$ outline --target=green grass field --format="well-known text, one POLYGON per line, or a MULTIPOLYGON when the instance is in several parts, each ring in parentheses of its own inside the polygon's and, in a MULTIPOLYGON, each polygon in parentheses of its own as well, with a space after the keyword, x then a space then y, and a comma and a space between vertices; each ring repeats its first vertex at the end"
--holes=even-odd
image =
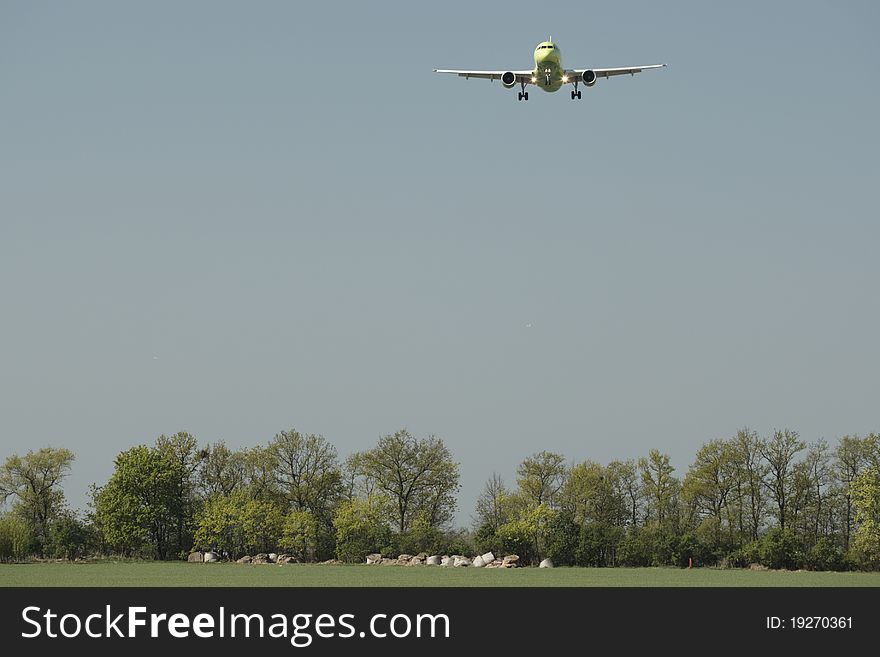
POLYGON ((620 568, 492 569, 349 565, 283 565, 195 564, 179 562, 97 562, 93 563, 44 563, 0 565, 0 586, 92 586, 103 587, 126 586, 245 586, 322 587, 345 586, 400 587, 506 587, 510 586, 591 587, 804 587, 847 586, 880 587, 880 573, 843 573, 698 569, 688 570, 669 568, 620 568))

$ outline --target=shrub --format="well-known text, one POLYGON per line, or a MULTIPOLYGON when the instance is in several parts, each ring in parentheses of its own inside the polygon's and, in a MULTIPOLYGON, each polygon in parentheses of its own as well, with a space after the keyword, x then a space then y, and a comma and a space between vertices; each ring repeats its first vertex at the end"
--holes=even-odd
POLYGON ((815 545, 808 551, 804 558, 804 565, 806 569, 814 571, 837 571, 846 570, 846 563, 843 552, 838 548, 830 538, 824 537, 819 539, 815 545))
POLYGON ((361 564, 369 553, 390 553, 392 543, 392 535, 387 520, 387 498, 379 495, 369 495, 365 498, 343 502, 338 508, 334 517, 334 525, 336 532, 336 553, 339 560, 361 564))
POLYGON ((73 513, 66 513, 52 523, 50 530, 54 555, 59 558, 65 558, 72 561, 86 552, 91 542, 90 528, 73 513))
POLYGON ((555 565, 562 566, 575 566, 580 537, 580 526, 574 521, 573 514, 562 512, 553 517, 546 528, 545 544, 547 556, 551 558, 555 565))
POLYGON ((33 554, 34 540, 32 532, 22 519, 12 514, 0 515, 0 561, 23 561, 33 554))
POLYGON ((802 559, 801 547, 797 538, 791 530, 775 527, 770 529, 761 541, 760 550, 760 562, 769 568, 776 569, 796 569, 800 566, 802 559))
POLYGON ((751 563, 761 563, 760 551, 761 545, 760 541, 753 541, 737 549, 730 552, 727 557, 730 565, 735 567, 744 568, 748 567, 751 563))

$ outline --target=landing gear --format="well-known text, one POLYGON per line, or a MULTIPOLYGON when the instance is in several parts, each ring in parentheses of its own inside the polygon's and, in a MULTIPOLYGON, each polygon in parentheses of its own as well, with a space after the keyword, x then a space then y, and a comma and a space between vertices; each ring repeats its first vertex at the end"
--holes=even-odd
POLYGON ((525 84, 524 80, 521 84, 522 91, 518 93, 518 100, 520 101, 524 101, 522 100, 528 101, 528 96, 529 98, 528 92, 525 91, 526 82, 525 84))
POLYGON ((575 80, 573 84, 574 84, 574 89, 571 93, 571 100, 577 99, 581 99, 581 93, 582 92, 577 89, 578 83, 576 79, 575 80))

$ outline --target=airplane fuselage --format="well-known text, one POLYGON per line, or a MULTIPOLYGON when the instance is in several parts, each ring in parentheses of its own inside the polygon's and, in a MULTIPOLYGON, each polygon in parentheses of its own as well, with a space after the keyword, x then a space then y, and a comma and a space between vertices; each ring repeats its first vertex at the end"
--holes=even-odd
POLYGON ((546 41, 537 45, 534 52, 535 67, 533 73, 533 83, 546 92, 557 92, 563 84, 567 82, 561 60, 561 53, 558 47, 550 41, 546 41))

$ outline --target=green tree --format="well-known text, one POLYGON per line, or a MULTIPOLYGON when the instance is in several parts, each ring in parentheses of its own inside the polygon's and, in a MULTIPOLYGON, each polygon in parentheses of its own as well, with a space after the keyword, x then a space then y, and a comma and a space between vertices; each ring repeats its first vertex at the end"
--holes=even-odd
POLYGON ((244 487, 245 479, 245 453, 230 450, 222 441, 210 445, 201 451, 197 479, 198 490, 203 498, 208 499, 220 496, 227 496, 244 487))
POLYGON ((23 518, 29 527, 38 553, 42 555, 51 543, 50 525, 63 509, 65 504, 65 498, 60 486, 63 479, 69 474, 71 465, 75 458, 73 453, 67 449, 46 447, 35 451, 29 450, 25 456, 13 455, 7 458, 0 470, 0 503, 6 503, 11 497, 15 502, 13 510, 23 518))
POLYGON ((552 559, 555 566, 575 566, 577 559, 581 526, 576 522, 574 514, 569 510, 563 510, 555 515, 547 525, 546 530, 545 546, 547 556, 552 559))
POLYGON ((199 500, 196 494, 196 475, 203 453, 199 451, 196 439, 187 432, 178 432, 169 437, 161 434, 156 442, 155 448, 171 465, 174 475, 170 481, 169 504, 173 518, 174 528, 172 542, 173 550, 178 558, 183 558, 192 550, 194 528, 193 523, 199 500))
POLYGON ((842 499, 843 544, 845 551, 849 549, 854 526, 854 510, 851 492, 851 484, 870 463, 872 447, 870 436, 864 440, 857 435, 853 436, 846 435, 841 438, 834 453, 834 461, 832 467, 832 473, 838 485, 838 491, 842 499))
POLYGON ((618 497, 624 500, 628 509, 626 523, 632 526, 637 525, 639 513, 643 502, 643 493, 636 463, 631 460, 628 461, 613 461, 607 465, 606 470, 618 497))
POLYGON ((880 470, 877 466, 871 465, 861 472, 853 481, 850 486, 857 527, 853 536, 852 548, 860 564, 864 567, 875 570, 880 569, 880 470))
POLYGON ((761 442, 759 449, 768 466, 768 474, 765 480, 765 485, 769 492, 771 499, 775 502, 777 511, 777 518, 780 528, 785 529, 789 510, 788 506, 793 485, 793 472, 796 456, 805 448, 805 444, 800 440, 797 432, 786 429, 781 431, 777 430, 771 440, 761 442))
POLYGON ((314 546, 320 559, 332 557, 334 549, 333 513, 343 494, 342 473, 338 462, 336 448, 320 435, 303 435, 294 430, 279 432, 270 445, 275 460, 275 482, 279 491, 284 495, 290 509, 309 512, 315 520, 318 544, 314 546))
POLYGON ((339 560, 362 564, 368 554, 380 553, 390 545, 392 536, 387 520, 392 503, 387 496, 381 493, 376 493, 363 498, 357 498, 341 503, 337 508, 334 519, 334 526, 336 530, 336 553, 339 560))
POLYGON ((63 558, 72 561, 86 553, 92 541, 90 528, 75 514, 71 512, 61 513, 51 526, 52 544, 54 555, 59 558, 63 558))
POLYGON ((14 514, 7 513, 0 516, 0 561, 6 562, 15 561, 23 561, 33 554, 34 538, 30 528, 25 520, 14 514))
POLYGON ((269 501, 251 498, 243 491, 235 491, 227 496, 217 496, 208 500, 204 508, 199 515, 194 538, 195 546, 203 550, 217 550, 222 553, 226 553, 235 560, 243 555, 274 551, 281 540, 284 523, 284 517, 278 505, 269 501))
POLYGON ((228 553, 233 560, 237 559, 246 554, 247 550, 243 512, 251 499, 240 490, 226 495, 215 495, 207 499, 205 504, 198 517, 194 539, 194 546, 202 550, 217 550, 223 553, 228 553))
POLYGON ((648 500, 650 517, 659 525, 664 525, 670 517, 680 484, 673 474, 674 468, 670 463, 670 459, 668 455, 660 453, 658 449, 651 449, 647 458, 641 458, 639 462, 644 496, 648 500))
POLYGON ((420 513, 424 514, 432 527, 442 527, 452 519, 456 506, 456 495, 459 489, 459 467, 440 438, 431 436, 422 440, 416 439, 404 429, 393 434, 382 437, 374 449, 361 454, 359 462, 363 476, 374 483, 376 489, 386 494, 394 506, 394 519, 398 533, 404 533, 409 529, 411 521, 420 513))
POLYGON ((276 483, 287 499, 292 509, 309 511, 316 519, 332 521, 332 513, 341 493, 341 474, 335 447, 319 435, 303 435, 294 430, 279 432, 270 445, 275 457, 276 467, 276 483))
POLYGON ((564 456, 552 452, 542 451, 525 459, 517 468, 517 482, 520 492, 528 501, 531 506, 546 505, 550 508, 555 508, 557 501, 557 497, 564 484, 567 473, 564 456))
POLYGON ((479 528, 485 527, 484 533, 494 534, 499 526, 509 520, 508 507, 506 503, 509 493, 501 477, 494 472, 484 486, 483 490, 477 499, 474 517, 474 525, 479 528))
POLYGON ((288 512, 284 519, 282 534, 279 544, 279 548, 297 559, 297 561, 304 562, 313 560, 316 552, 316 540, 318 529, 316 520, 311 512, 303 510, 293 510, 288 512))
POLYGON ((836 546, 831 538, 827 537, 822 537, 813 545, 804 557, 804 565, 806 569, 814 571, 840 571, 846 569, 846 561, 843 552, 836 546))
POLYGON ((282 536, 284 524, 284 515, 279 505, 266 500, 250 499, 242 510, 242 524, 246 550, 253 553, 268 552, 277 549, 282 536))
POLYGON ((576 565, 588 567, 603 567, 616 565, 617 554, 618 548, 624 537, 624 531, 622 527, 614 526, 604 522, 590 522, 580 526, 576 556, 576 565))
POLYGON ((792 530, 780 527, 772 527, 760 542, 760 549, 761 563, 769 568, 794 570, 798 568, 802 559, 802 551, 800 543, 792 530))
POLYGON ((604 468, 595 462, 587 461, 576 465, 570 470, 558 497, 560 507, 569 511, 580 524, 596 522, 612 525, 623 525, 628 517, 628 502, 624 495, 624 490, 617 479, 618 471, 612 468, 604 468))
POLYGON ((757 541, 764 521, 766 505, 766 499, 764 494, 765 484, 768 468, 761 455, 762 442, 756 432, 745 428, 738 431, 733 443, 735 452, 734 462, 739 508, 743 513, 742 518, 739 522, 740 532, 745 535, 752 541, 757 541))
POLYGON ((243 464, 244 480, 243 487, 249 497, 256 499, 274 503, 283 504, 285 499, 284 493, 278 489, 276 476, 277 464, 277 455, 271 447, 257 446, 241 451, 243 464))
POLYGON ((163 560, 171 556, 171 551, 174 547, 180 519, 179 486, 182 477, 180 461, 172 457, 168 450, 151 448, 141 445, 122 452, 116 458, 114 472, 106 485, 97 491, 94 503, 97 520, 108 545, 124 554, 133 554, 146 548, 156 559, 163 560))
POLYGON ((497 531, 502 547, 502 551, 519 555, 523 561, 534 563, 547 553, 546 544, 547 530, 557 512, 552 509, 544 502, 537 505, 530 505, 517 514, 516 518, 500 526, 497 531))
POLYGON ((716 532, 710 543, 718 547, 722 540, 723 522, 731 497, 736 487, 736 450, 731 444, 721 440, 713 440, 704 444, 697 453, 694 461, 684 479, 682 490, 685 499, 691 501, 700 517, 714 519, 712 523, 702 525, 705 529, 711 527, 716 532))

